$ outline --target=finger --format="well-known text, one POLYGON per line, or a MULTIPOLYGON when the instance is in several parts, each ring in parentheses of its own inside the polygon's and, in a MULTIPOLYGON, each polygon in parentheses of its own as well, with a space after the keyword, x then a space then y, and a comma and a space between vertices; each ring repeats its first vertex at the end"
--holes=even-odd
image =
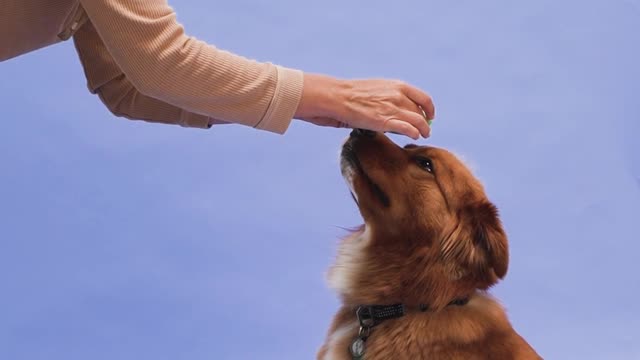
POLYGON ((420 132, 414 126, 407 122, 402 120, 396 119, 389 119, 384 125, 384 130, 382 131, 396 133, 410 137, 414 140, 418 140, 420 136, 420 132))
POLYGON ((431 129, 427 121, 422 114, 423 113, 418 114, 418 113, 411 111, 405 110, 400 113, 400 119, 405 121, 409 123, 418 130, 420 134, 425 138, 429 137, 431 129))
POLYGON ((425 111, 428 120, 434 119, 435 115, 435 107, 432 98, 427 94, 421 90, 417 88, 407 84, 402 89, 403 93, 410 99, 421 107, 425 111))
POLYGON ((401 103, 400 106, 407 110, 401 110, 400 118, 409 122, 420 131, 421 135, 426 138, 430 135, 430 122, 428 119, 428 117, 422 107, 413 102, 409 98, 405 98, 401 103))

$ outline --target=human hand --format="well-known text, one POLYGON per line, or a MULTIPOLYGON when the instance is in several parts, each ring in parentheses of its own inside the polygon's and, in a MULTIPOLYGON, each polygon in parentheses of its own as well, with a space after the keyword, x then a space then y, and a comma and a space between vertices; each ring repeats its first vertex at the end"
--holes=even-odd
POLYGON ((432 100, 429 95, 418 89, 401 81, 380 79, 364 80, 342 80, 322 75, 304 74, 304 82, 303 95, 294 117, 321 126, 360 128, 374 131, 399 133, 417 140, 421 135, 426 138, 430 133, 430 127, 427 121, 434 118, 435 110, 432 100))

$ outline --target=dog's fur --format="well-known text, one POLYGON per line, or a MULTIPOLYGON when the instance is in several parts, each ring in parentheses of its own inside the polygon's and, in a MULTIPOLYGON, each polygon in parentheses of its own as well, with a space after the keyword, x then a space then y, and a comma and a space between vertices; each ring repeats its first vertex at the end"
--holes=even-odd
POLYGON ((325 342, 318 354, 318 360, 352 360, 348 348, 359 332, 355 309, 362 304, 404 304, 409 308, 416 308, 421 304, 429 304, 429 311, 410 311, 403 317, 386 321, 373 328, 366 342, 365 360, 387 360, 452 359, 476 360, 542 359, 512 327, 502 307, 485 291, 505 276, 508 265, 508 242, 495 207, 488 199, 481 184, 464 164, 448 151, 432 147, 410 145, 400 148, 383 134, 355 129, 343 146, 341 157, 342 173, 350 187, 365 224, 341 243, 336 262, 329 272, 329 284, 338 292, 343 304, 334 319, 325 342), (448 305, 453 299, 468 298, 468 303, 462 306, 448 305))

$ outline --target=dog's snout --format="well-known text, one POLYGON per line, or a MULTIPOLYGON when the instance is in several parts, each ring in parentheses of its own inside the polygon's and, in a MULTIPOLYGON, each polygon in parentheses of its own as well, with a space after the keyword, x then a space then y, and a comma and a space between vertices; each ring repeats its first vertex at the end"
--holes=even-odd
POLYGON ((375 137, 376 133, 373 131, 362 129, 353 129, 351 133, 351 137, 366 137, 371 138, 375 137))

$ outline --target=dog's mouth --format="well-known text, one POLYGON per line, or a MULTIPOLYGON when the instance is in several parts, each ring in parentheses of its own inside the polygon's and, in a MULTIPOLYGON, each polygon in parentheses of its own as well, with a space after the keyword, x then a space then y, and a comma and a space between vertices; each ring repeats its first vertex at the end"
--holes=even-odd
POLYGON ((354 185, 354 177, 358 174, 364 177, 369 178, 366 174, 362 169, 361 165, 354 150, 351 142, 349 137, 345 143, 342 148, 341 157, 341 172, 343 177, 349 188, 352 197, 358 206, 359 205, 358 196, 355 190, 354 185))
POLYGON ((382 189, 367 173, 364 169, 353 147, 353 134, 345 143, 342 148, 341 159, 341 172, 350 190, 352 196, 357 205, 360 206, 359 195, 355 187, 354 181, 356 176, 361 177, 375 198, 385 207, 390 207, 390 200, 387 194, 382 189))

